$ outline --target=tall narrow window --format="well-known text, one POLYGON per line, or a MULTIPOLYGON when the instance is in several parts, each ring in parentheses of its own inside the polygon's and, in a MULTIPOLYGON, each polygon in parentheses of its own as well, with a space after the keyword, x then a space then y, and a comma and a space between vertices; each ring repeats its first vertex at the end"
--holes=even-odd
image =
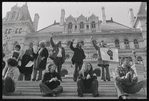
POLYGON ((115 47, 117 47, 119 49, 120 48, 119 41, 117 38, 115 41, 115 47))
POLYGON ((77 25, 75 25, 75 30, 77 30, 77 25))
POLYGON ((97 27, 96 26, 94 20, 91 24, 91 28, 93 29, 97 27))
POLYGON ((22 32, 22 28, 20 28, 19 31, 20 34, 22 32))
POLYGON ((134 47, 137 49, 139 49, 139 45, 137 39, 134 39, 134 47))
POLYGON ((129 43, 128 39, 125 39, 124 41, 125 47, 126 49, 130 49, 129 44, 129 43))
POLYGON ((8 32, 9 35, 11 33, 9 32, 13 29, 9 29, 8 32))
POLYGON ((84 29, 84 23, 82 21, 80 24, 80 29, 84 29))
POLYGON ((8 30, 7 28, 5 31, 5 34, 7 34, 8 30))
POLYGON ((68 29, 72 29, 72 24, 71 21, 68 25, 68 29))
POLYGON ((86 26, 87 30, 89 30, 89 25, 86 26))
POLYGON ((19 30, 19 28, 17 28, 15 32, 17 34, 19 30))

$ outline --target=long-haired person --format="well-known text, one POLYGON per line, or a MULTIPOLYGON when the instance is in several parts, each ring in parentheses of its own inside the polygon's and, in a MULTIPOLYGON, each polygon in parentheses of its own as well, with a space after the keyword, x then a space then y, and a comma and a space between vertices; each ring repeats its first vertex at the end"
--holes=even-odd
POLYGON ((101 55, 100 48, 105 47, 106 47, 106 43, 102 40, 99 46, 98 47, 95 41, 95 39, 94 41, 92 36, 90 39, 92 41, 93 45, 97 51, 98 53, 98 67, 99 65, 102 69, 101 79, 102 81, 106 81, 106 80, 110 81, 110 77, 109 68, 109 63, 106 61, 102 60, 101 55), (105 76, 106 73, 106 77, 105 76), (105 71, 106 69, 106 72, 105 71))
POLYGON ((42 82, 39 84, 40 88, 40 90, 44 95, 42 96, 55 96, 53 97, 57 96, 57 94, 61 93, 63 91, 63 87, 59 85, 61 84, 60 77, 59 73, 58 73, 54 70, 56 70, 56 65, 54 63, 50 63, 48 66, 48 72, 44 72, 46 73, 44 74, 42 82))
POLYGON ((36 67, 34 69, 32 82, 33 81, 37 80, 36 81, 42 80, 42 71, 46 69, 46 65, 48 56, 48 51, 45 46, 45 42, 43 41, 42 40, 39 44, 39 49, 36 55, 37 59, 36 57, 35 65, 37 65, 33 67, 36 67), (38 70, 39 72, 39 74, 37 79, 36 80, 37 72, 38 70))
POLYGON ((93 97, 95 97, 99 96, 98 87, 98 82, 96 74, 93 74, 93 68, 90 62, 86 62, 85 64, 79 72, 79 76, 77 82, 77 88, 78 96, 83 97, 83 93, 88 93, 86 92, 93 93, 93 97))
POLYGON ((114 85, 115 83, 115 87, 117 91, 118 98, 121 99, 128 99, 128 94, 134 94, 138 92, 143 88, 145 92, 146 95, 147 91, 146 93, 147 89, 147 84, 146 80, 142 80, 138 82, 138 77, 134 70, 131 67, 129 58, 127 58, 125 57, 122 65, 116 68, 115 71, 114 75, 113 76, 115 80, 114 85))
POLYGON ((2 86, 3 94, 6 95, 9 93, 11 93, 15 91, 16 85, 17 80, 18 82, 19 75, 20 73, 18 68, 17 67, 18 63, 16 59, 12 58, 9 58, 7 61, 8 66, 7 70, 6 68, 4 72, 3 70, 2 79, 2 83, 3 85, 2 86))
POLYGON ((81 70, 83 62, 83 59, 85 59, 84 49, 83 51, 82 47, 82 43, 80 42, 79 41, 74 49, 73 44, 73 43, 75 39, 73 39, 70 44, 70 48, 74 53, 74 54, 71 60, 72 60, 72 63, 75 67, 73 78, 74 81, 78 80, 77 79, 79 70, 81 70))
POLYGON ((62 46, 61 41, 59 41, 56 45, 54 42, 52 37, 50 37, 50 41, 52 48, 53 46, 52 54, 53 52, 52 57, 50 54, 50 57, 54 62, 57 67, 57 72, 58 72, 60 76, 60 80, 62 81, 61 75, 61 71, 62 65, 65 61, 66 57, 65 59, 65 50, 62 46))

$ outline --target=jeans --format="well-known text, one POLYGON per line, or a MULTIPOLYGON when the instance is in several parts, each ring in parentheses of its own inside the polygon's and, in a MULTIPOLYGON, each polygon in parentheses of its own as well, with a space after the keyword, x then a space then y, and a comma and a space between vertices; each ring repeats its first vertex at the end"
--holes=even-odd
POLYGON ((102 67, 102 71, 101 80, 110 80, 110 79, 109 66, 102 66, 101 69, 102 67), (106 71, 105 72, 105 70, 106 70, 106 71), (106 77, 105 78, 105 76, 106 76, 106 77))
POLYGON ((91 85, 90 89, 86 89, 84 86, 82 79, 78 79, 77 84, 77 89, 78 95, 83 95, 83 93, 93 93, 93 96, 97 95, 98 93, 99 95, 98 88, 98 80, 96 79, 93 80, 91 85))
POLYGON ((61 77, 61 73, 62 63, 62 57, 57 57, 54 61, 54 62, 57 67, 57 71, 60 76, 60 80, 62 81, 61 77))
MULTIPOLYGON (((38 80, 42 80, 42 73, 43 69, 38 69, 39 73, 37 81, 38 80)), ((33 80, 36 80, 37 72, 37 68, 34 68, 33 76, 33 80)))
POLYGON ((139 82, 138 83, 138 78, 133 79, 131 85, 129 84, 130 80, 130 77, 133 75, 128 74, 130 75, 127 75, 126 79, 128 82, 128 84, 123 83, 119 81, 115 81, 114 84, 117 91, 118 97, 119 98, 121 96, 126 95, 126 93, 131 94, 135 94, 135 93, 140 91, 141 89, 146 87, 146 83, 147 84, 145 80, 143 80, 139 82))
POLYGON ((76 62, 74 63, 75 67, 74 74, 73 80, 74 78, 74 81, 76 81, 80 70, 81 70, 82 66, 83 65, 76 62), (79 70, 78 71, 78 69, 79 69, 79 70))
POLYGON ((63 91, 63 87, 61 86, 59 86, 52 90, 46 85, 44 83, 40 83, 39 85, 40 89, 41 92, 46 95, 49 94, 53 93, 57 95, 58 94, 62 92, 63 91))

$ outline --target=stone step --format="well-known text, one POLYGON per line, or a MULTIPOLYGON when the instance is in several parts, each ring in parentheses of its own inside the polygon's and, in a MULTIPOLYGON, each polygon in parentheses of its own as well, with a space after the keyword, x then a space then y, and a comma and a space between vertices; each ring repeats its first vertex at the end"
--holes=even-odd
MULTIPOLYGON (((112 78, 111 81, 108 81, 104 82, 99 80, 99 85, 98 89, 100 96, 98 97, 94 97, 93 98, 92 93, 85 93, 83 98, 82 96, 82 98, 77 96, 77 86, 76 82, 73 81, 72 78, 63 78, 63 81, 61 85, 63 86, 63 92, 56 97, 42 97, 43 94, 40 92, 39 83, 42 81, 20 81, 17 83, 17 87, 15 92, 11 94, 10 94, 7 96, 2 96, 3 99, 117 99, 117 94, 114 86, 114 82, 112 78)), ((130 95, 131 99, 136 99, 136 97, 139 99, 144 99, 148 98, 144 95, 144 91, 142 90, 136 94, 130 95)))

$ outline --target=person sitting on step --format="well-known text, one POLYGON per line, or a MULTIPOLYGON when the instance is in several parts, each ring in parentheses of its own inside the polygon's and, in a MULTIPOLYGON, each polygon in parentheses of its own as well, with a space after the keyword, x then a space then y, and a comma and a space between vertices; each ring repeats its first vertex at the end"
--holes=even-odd
POLYGON ((130 65, 130 61, 129 58, 125 57, 123 62, 122 66, 121 66, 117 68, 116 69, 114 74, 113 72, 113 76, 115 80, 114 85, 115 83, 115 87, 117 91, 118 97, 120 99, 128 99, 128 94, 135 94, 135 93, 140 91, 143 88, 145 92, 146 95, 146 80, 141 80, 143 81, 138 82, 138 78, 136 74, 133 69, 132 69, 130 65))
POLYGON ((16 87, 16 83, 18 80, 20 73, 18 68, 17 67, 18 63, 16 59, 10 58, 7 60, 8 67, 7 68, 3 70, 2 77, 2 82, 3 86, 2 84, 3 95, 7 95, 9 93, 13 93, 14 92, 16 87))
POLYGON ((91 93, 92 92, 93 93, 93 97, 95 97, 99 96, 98 87, 98 82, 96 74, 93 74, 93 68, 91 64, 92 63, 87 62, 86 62, 84 67, 83 65, 83 67, 79 72, 79 76, 77 80, 77 89, 78 95, 79 97, 83 97, 83 93, 91 93))
POLYGON ((54 62, 53 62, 49 64, 48 68, 48 72, 45 72, 42 82, 39 84, 40 88, 40 90, 44 95, 42 96, 55 96, 53 97, 58 96, 56 95, 60 93, 63 91, 63 87, 59 85, 62 83, 61 82, 60 79, 60 75, 55 71, 56 69, 56 64, 55 66, 54 62))

